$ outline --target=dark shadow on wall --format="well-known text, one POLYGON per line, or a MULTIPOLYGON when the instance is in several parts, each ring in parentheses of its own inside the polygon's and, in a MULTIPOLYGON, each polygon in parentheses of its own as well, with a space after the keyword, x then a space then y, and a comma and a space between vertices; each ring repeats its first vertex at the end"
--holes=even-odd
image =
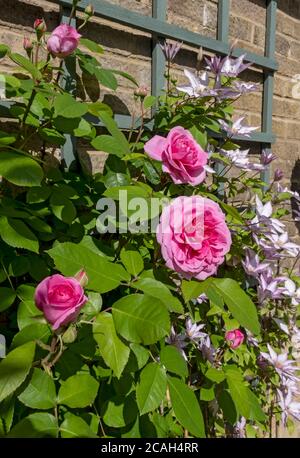
MULTIPOLYGON (((300 0, 277 0, 277 5, 278 9, 292 17, 296 19, 300 19, 300 0)), ((256 2, 258 0, 251 0, 256 2)))
MULTIPOLYGON (((291 176, 291 190, 294 191, 298 192, 300 195, 300 159, 297 159, 293 168, 291 176)), ((293 220, 297 216, 298 216, 296 212, 299 211, 299 206, 296 202, 294 198, 291 199, 292 214, 293 220)), ((300 233, 300 222, 295 222, 299 235, 300 233)))
MULTIPOLYGON (((13 24, 17 22, 18 26, 25 27, 33 28, 33 23, 36 18, 44 18, 49 30, 51 30, 57 26, 59 19, 59 15, 58 11, 46 11, 41 7, 37 5, 32 5, 28 2, 24 2, 20 0, 0 0, 0 20, 4 22, 12 23, 13 24)), ((56 5, 55 9, 57 9, 57 2, 56 1, 52 3, 56 5)))

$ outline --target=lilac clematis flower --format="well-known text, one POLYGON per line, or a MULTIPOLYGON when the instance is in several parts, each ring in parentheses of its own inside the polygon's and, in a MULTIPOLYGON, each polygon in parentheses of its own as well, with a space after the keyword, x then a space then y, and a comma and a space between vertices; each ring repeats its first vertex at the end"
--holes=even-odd
POLYGON ((250 162, 250 160, 248 156, 249 150, 242 150, 236 149, 238 150, 220 150, 220 153, 229 159, 235 167, 239 168, 246 171, 251 171, 256 170, 260 171, 264 170, 264 166, 262 164, 254 163, 250 162))
POLYGON ((224 58, 217 56, 211 56, 213 57, 209 58, 204 57, 204 59, 207 64, 207 65, 206 69, 210 71, 217 76, 220 75, 224 62, 224 58))
POLYGON ((199 344, 199 349, 201 352, 204 359, 209 361, 212 365, 215 361, 216 353, 217 353, 216 349, 213 346, 209 336, 207 335, 199 344))
POLYGON ((238 422, 234 425, 233 430, 233 437, 236 438, 246 438, 246 421, 245 417, 241 417, 238 422))
POLYGON ((249 93, 256 92, 258 89, 258 85, 254 83, 248 83, 240 81, 234 81, 233 85, 230 87, 222 86, 224 87, 219 87, 219 98, 222 99, 233 99, 249 93))
POLYGON ((272 247, 279 251, 285 251, 285 255, 286 254, 290 256, 295 257, 299 254, 300 250, 300 246, 292 242, 289 242, 289 237, 287 232, 283 232, 285 233, 279 234, 274 233, 266 235, 267 239, 270 240, 272 247))
POLYGON ((208 301, 208 299, 205 293, 202 293, 199 297, 198 295, 197 302, 199 304, 201 304, 207 301, 208 301))
MULTIPOLYGON (((270 201, 264 204, 261 201, 257 195, 256 195, 255 199, 256 203, 256 216, 252 219, 251 223, 255 230, 261 229, 261 226, 268 228, 271 233, 283 233, 285 230, 285 225, 277 219, 271 217, 273 212, 272 205, 270 201)), ((260 245, 262 243, 258 242, 260 245)))
POLYGON ((282 380, 288 379, 297 382, 300 380, 294 373, 300 370, 297 366, 297 362, 293 360, 288 360, 288 353, 283 353, 278 355, 268 343, 267 345, 269 353, 261 352, 261 356, 271 365, 272 365, 282 380))
POLYGON ((268 150, 263 150, 261 156, 261 163, 264 165, 268 165, 272 162, 278 157, 271 152, 266 151, 268 150))
POLYGON ((239 57, 235 59, 229 56, 226 57, 223 61, 222 66, 220 72, 222 75, 230 77, 235 77, 237 76, 243 71, 252 65, 252 63, 246 63, 248 64, 243 63, 246 54, 244 54, 239 57))
POLYGON ((170 336, 166 338, 166 342, 171 345, 175 346, 179 351, 185 360, 187 361, 187 357, 184 351, 184 348, 187 346, 187 342, 185 340, 186 336, 183 334, 177 334, 173 326, 172 325, 170 336))
POLYGON ((267 299, 282 299, 284 296, 285 288, 278 285, 284 281, 284 277, 274 277, 273 278, 271 268, 259 276, 258 281, 259 281, 258 292, 258 299, 261 304, 267 299))
POLYGON ((287 424, 287 420, 288 416, 290 416, 295 419, 299 421, 300 421, 300 402, 297 402, 293 401, 292 394, 289 390, 287 394, 284 394, 281 390, 277 390, 278 395, 279 397, 279 401, 278 403, 282 410, 281 418, 282 420, 283 425, 286 426, 287 424))
POLYGON ((189 79, 190 85, 188 86, 183 85, 177 86, 177 90, 183 92, 187 94, 191 97, 195 97, 216 96, 218 91, 209 88, 209 77, 207 72, 205 72, 199 77, 187 69, 184 69, 185 76, 189 79))
POLYGON ((198 324, 196 323, 192 323, 192 321, 189 317, 186 322, 186 337, 192 341, 198 343, 199 341, 207 336, 207 333, 201 332, 201 331, 205 326, 205 324, 196 325, 198 324))
POLYGON ((163 44, 159 43, 159 45, 163 52, 165 57, 169 63, 173 62, 176 56, 182 47, 183 43, 175 42, 177 43, 170 43, 169 41, 165 40, 163 44))
POLYGON ((285 289, 284 293, 287 297, 291 298, 291 301, 292 305, 297 306, 300 304, 300 288, 297 288, 295 283, 292 280, 288 279, 285 282, 285 289))
POLYGON ((241 122, 245 119, 245 115, 244 117, 238 118, 231 126, 226 122, 223 120, 219 120, 219 123, 223 131, 227 133, 229 137, 236 135, 240 135, 246 137, 250 137, 250 133, 258 129, 260 127, 251 127, 243 126, 241 122))
POLYGON ((242 261, 242 264, 246 273, 251 276, 256 277, 270 267, 269 263, 263 262, 261 263, 258 255, 252 249, 248 248, 246 250, 246 254, 245 261, 242 261))

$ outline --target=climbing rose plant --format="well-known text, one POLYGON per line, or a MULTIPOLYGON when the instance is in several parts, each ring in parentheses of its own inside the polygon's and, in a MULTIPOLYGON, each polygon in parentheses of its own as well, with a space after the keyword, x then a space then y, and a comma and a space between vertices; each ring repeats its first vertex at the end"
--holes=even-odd
POLYGON ((280 424, 293 428, 293 422, 300 419, 300 404, 296 401, 299 380, 296 361, 300 343, 299 320, 300 284, 296 268, 300 247, 289 239, 285 223, 299 220, 300 195, 280 185, 283 173, 278 169, 270 183, 264 183, 260 175, 276 158, 269 150, 263 151, 258 162, 233 140, 237 134, 247 139, 255 129, 234 115, 234 102, 241 96, 258 89, 256 84, 242 82, 238 75, 251 64, 245 62, 246 56, 206 57, 203 72, 184 69, 186 84, 180 85, 173 76, 172 65, 180 49, 180 44, 161 44, 167 61, 166 89, 160 97, 153 97, 127 73, 103 68, 101 61, 103 50, 100 45, 84 38, 84 27, 94 11, 89 6, 76 29, 70 24, 60 25, 49 35, 44 19, 34 21, 36 40, 24 38, 24 54, 18 54, 2 44, 0 57, 10 59, 15 67, 13 73, 0 75, 7 103, 1 114, 12 121, 2 124, 0 135, 0 173, 2 177, 0 204, 0 329, 7 351, 0 363, 0 436, 16 437, 269 437, 277 433, 280 424), (134 107, 132 129, 122 131, 118 128, 111 108, 103 102, 102 88, 117 91, 119 78, 127 78, 133 86, 134 107), (93 149, 108 153, 103 172, 91 175, 82 161, 80 167, 66 155, 59 161, 59 150, 67 151, 72 138, 90 144, 93 149), (76 63, 81 91, 76 98, 69 71, 76 63), (154 213, 148 211, 157 200, 164 205, 154 213), (89 93, 91 79, 98 90, 96 97, 89 93))

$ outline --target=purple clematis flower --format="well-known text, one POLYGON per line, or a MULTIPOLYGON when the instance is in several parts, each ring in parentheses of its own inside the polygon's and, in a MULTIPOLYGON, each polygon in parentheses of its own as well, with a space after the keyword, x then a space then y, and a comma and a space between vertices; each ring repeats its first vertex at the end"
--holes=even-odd
POLYGON ((230 125, 226 122, 223 120, 219 120, 219 123, 223 131, 227 133, 229 137, 236 135, 240 135, 246 137, 250 137, 250 133, 258 129, 260 127, 249 127, 242 125, 242 121, 246 118, 245 117, 241 117, 236 120, 232 125, 230 125))
POLYGON ((242 264, 246 273, 249 275, 257 278, 259 274, 260 274, 265 271, 270 267, 269 263, 263 262, 261 263, 258 255, 252 249, 248 248, 246 250, 246 254, 245 261, 242 261, 242 264))
POLYGON ((247 54, 243 54, 239 57, 235 59, 229 56, 226 57, 223 62, 220 72, 222 75, 230 77, 235 77, 237 76, 243 71, 252 65, 252 63, 248 63, 246 64, 243 62, 246 55, 247 54))
POLYGON ((163 44, 159 43, 159 45, 163 52, 165 57, 169 63, 173 62, 176 56, 182 47, 183 42, 179 43, 180 42, 172 43, 168 42, 170 41, 165 40, 163 44))
POLYGON ((277 158, 272 152, 268 152, 267 150, 263 150, 261 156, 261 163, 264 165, 268 165, 272 162, 277 158))
POLYGON ((188 79, 191 85, 183 85, 177 86, 177 91, 183 92, 187 94, 191 97, 217 96, 218 92, 215 90, 209 88, 209 76, 207 72, 205 72, 200 76, 198 76, 187 69, 184 69, 184 74, 188 79))

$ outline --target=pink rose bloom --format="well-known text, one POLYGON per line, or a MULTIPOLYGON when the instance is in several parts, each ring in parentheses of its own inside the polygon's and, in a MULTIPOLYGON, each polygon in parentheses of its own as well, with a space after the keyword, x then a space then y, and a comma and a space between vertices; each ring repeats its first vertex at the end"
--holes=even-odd
POLYGON ((54 29, 47 42, 47 46, 48 50, 53 56, 63 58, 71 54, 77 47, 79 43, 79 39, 81 36, 74 27, 70 26, 66 24, 63 24, 54 29))
POLYGON ((145 144, 144 148, 146 152, 150 157, 163 163, 163 171, 169 173, 174 183, 179 184, 188 183, 194 186, 203 182, 206 175, 205 166, 207 165, 208 155, 197 143, 190 132, 181 127, 176 127, 171 130, 166 138, 158 135, 155 136, 145 144))
POLYGON ((188 279, 194 277, 200 280, 203 280, 216 273, 219 265, 223 263, 225 254, 230 250, 231 242, 231 235, 225 221, 225 217, 218 204, 211 200, 200 196, 196 196, 186 197, 182 196, 177 198, 168 206, 163 209, 159 224, 157 230, 157 239, 161 246, 162 255, 165 260, 168 267, 188 279))
POLYGON ((84 294, 84 290, 80 284, 75 278, 70 277, 66 277, 56 274, 42 280, 37 287, 35 293, 35 302, 37 307, 43 312, 46 319, 52 326, 55 331, 61 326, 66 325, 76 319, 81 309, 88 299, 84 294))
POLYGON ((230 348, 235 349, 237 348, 243 343, 244 339, 244 335, 239 329, 235 329, 237 330, 234 330, 226 332, 225 336, 226 340, 230 342, 230 348))

